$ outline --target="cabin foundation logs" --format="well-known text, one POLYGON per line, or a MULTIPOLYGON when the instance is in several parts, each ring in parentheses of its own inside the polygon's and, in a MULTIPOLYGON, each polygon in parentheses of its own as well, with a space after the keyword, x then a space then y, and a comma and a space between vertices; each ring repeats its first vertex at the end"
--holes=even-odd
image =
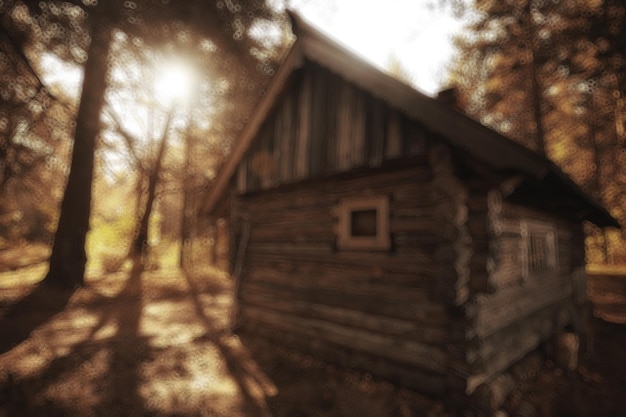
POLYGON ((505 372, 480 385, 469 398, 464 407, 464 417, 536 417, 540 415, 539 411, 545 409, 548 405, 530 401, 525 394, 532 389, 534 382, 546 360, 545 356, 539 349, 529 354, 505 372))

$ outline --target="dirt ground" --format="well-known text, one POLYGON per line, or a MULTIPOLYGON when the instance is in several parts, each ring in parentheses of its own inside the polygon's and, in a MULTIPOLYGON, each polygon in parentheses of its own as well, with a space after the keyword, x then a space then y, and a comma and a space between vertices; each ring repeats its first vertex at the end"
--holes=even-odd
MULTIPOLYGON (((0 416, 272 416, 276 417, 351 416, 376 417, 447 416, 442 403, 359 372, 334 367, 252 336, 232 333, 229 327, 232 302, 230 279, 219 271, 206 268, 187 275, 178 270, 144 271, 137 268, 104 276, 88 277, 87 286, 74 292, 63 292, 38 284, 46 271, 46 265, 29 260, 25 268, 5 267, 0 271, 0 416)), ((576 373, 564 373, 547 361, 537 376, 517 397, 528 398, 540 416, 626 416, 626 324, 626 279, 603 277, 591 281, 591 293, 596 303, 594 358, 584 360, 576 373)))
POLYGON ((0 273, 0 416, 251 416, 366 416, 390 416, 443 415, 443 405, 413 392, 374 379, 369 375, 335 368, 257 338, 233 334, 229 328, 232 298, 230 279, 217 270, 205 269, 187 275, 178 270, 145 271, 133 270, 100 277, 88 277, 87 286, 72 293, 64 292, 38 284, 46 271, 46 265, 29 262, 29 267, 0 273))

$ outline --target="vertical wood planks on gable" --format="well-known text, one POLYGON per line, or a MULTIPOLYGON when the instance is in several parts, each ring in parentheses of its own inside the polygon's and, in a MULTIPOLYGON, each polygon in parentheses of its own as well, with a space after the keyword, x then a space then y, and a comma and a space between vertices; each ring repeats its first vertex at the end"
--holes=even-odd
POLYGON ((311 113, 310 136, 309 169, 309 176, 314 177, 324 173, 326 166, 326 144, 328 139, 327 135, 328 111, 326 100, 329 84, 328 82, 330 74, 326 71, 321 71, 318 67, 314 66, 311 71, 313 83, 308 87, 311 88, 311 113))
POLYGON ((383 160, 385 144, 387 118, 386 105, 383 101, 371 98, 366 102, 368 103, 365 123, 366 125, 365 133, 366 137, 366 144, 369 166, 375 167, 381 165, 383 160))
POLYGON ((292 180, 294 162, 293 161, 294 157, 292 144, 294 139, 294 121, 295 107, 293 90, 290 90, 285 96, 280 108, 278 119, 275 130, 276 146, 279 150, 278 155, 278 163, 279 179, 278 183, 284 183, 292 180))
POLYGON ((238 167, 237 174, 237 191, 242 194, 248 190, 248 186, 247 175, 248 177, 247 168, 247 158, 243 158, 241 162, 238 167))
POLYGON ((327 172, 333 173, 338 171, 338 146, 337 144, 340 139, 339 128, 339 120, 341 116, 341 102, 338 93, 341 89, 342 81, 339 77, 329 74, 327 78, 328 85, 324 105, 326 109, 326 121, 327 127, 326 148, 327 172))
POLYGON ((390 114, 387 119, 387 127, 386 132, 387 138, 385 146, 385 159, 394 159, 402 156, 402 140, 401 119, 401 115, 393 109, 390 108, 386 111, 390 114))
POLYGON ((357 88, 351 85, 352 95, 351 93, 352 123, 350 146, 350 153, 351 157, 350 168, 357 167, 364 165, 365 160, 364 156, 365 152, 365 101, 366 97, 364 93, 357 88))
POLYGON ((337 92, 339 113, 338 122, 338 132, 336 145, 337 149, 337 159, 336 166, 338 171, 348 170, 350 163, 350 138, 352 123, 351 117, 352 109, 349 104, 350 100, 351 86, 347 83, 343 82, 340 85, 337 92))
POLYGON ((237 187, 240 193, 248 192, 365 167, 380 167, 384 161, 425 155, 427 145, 431 132, 396 109, 390 108, 387 103, 315 63, 310 62, 292 77, 268 117, 260 127, 256 138, 240 165, 237 187))
POLYGON ((312 79, 311 75, 308 71, 304 71, 302 77, 302 85, 299 96, 297 97, 298 103, 298 121, 295 142, 295 156, 294 160, 295 168, 295 179, 303 179, 308 177, 308 157, 310 142, 310 129, 311 99, 312 79))
POLYGON ((423 125, 414 122, 403 116, 402 119, 402 136, 404 143, 403 147, 405 156, 415 156, 423 154, 425 152, 428 133, 426 129, 423 125))
POLYGON ((263 128, 262 135, 258 142, 259 148, 252 160, 252 170, 254 173, 258 182, 257 188, 266 189, 270 187, 271 183, 273 156, 272 146, 273 138, 273 125, 268 124, 263 128))

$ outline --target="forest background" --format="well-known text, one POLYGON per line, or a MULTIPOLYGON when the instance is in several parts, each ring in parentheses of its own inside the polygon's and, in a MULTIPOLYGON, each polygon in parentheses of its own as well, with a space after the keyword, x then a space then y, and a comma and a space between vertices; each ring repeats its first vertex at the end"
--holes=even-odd
MULTIPOLYGON (((192 266, 197 262, 219 258, 226 246, 215 245, 226 234, 224 222, 207 228, 198 213, 199 203, 292 40, 284 8, 291 5, 306 11, 313 4, 327 17, 347 6, 339 1, 266 2, 262 0, 172 3, 167 1, 12 1, 0 2, 0 248, 37 243, 51 249, 48 281, 71 287, 83 283, 85 271, 110 272, 124 267, 127 260, 139 259, 152 268, 164 263, 192 266), (50 83, 49 69, 56 71, 56 82, 50 83), (78 94, 65 89, 73 84, 78 94)), ((626 7, 618 0, 576 1, 526 0, 496 1, 428 0, 422 10, 460 22, 454 40, 453 59, 439 74, 440 86, 456 88, 459 103, 470 116, 551 159, 617 218, 626 225, 626 111, 624 97, 626 89, 626 7)), ((626 236, 622 230, 598 230, 587 224, 588 265, 626 264, 626 236)), ((414 64, 391 53, 387 56, 384 70, 409 83, 416 84, 414 64)), ((362 16, 355 5, 352 20, 381 26, 373 15, 362 16)), ((429 51, 416 51, 421 61, 429 61, 429 51)), ((422 20, 416 19, 416 34, 422 20)), ((339 22, 349 29, 350 21, 339 22)))

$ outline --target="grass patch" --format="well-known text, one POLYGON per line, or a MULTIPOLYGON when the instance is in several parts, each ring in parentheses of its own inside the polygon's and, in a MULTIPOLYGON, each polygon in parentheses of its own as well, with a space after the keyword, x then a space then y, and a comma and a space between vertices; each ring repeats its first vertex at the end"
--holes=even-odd
POLYGON ((33 266, 40 265, 48 260, 50 253, 50 248, 48 245, 40 244, 21 244, 3 248, 0 251, 0 272, 11 271, 33 266))
POLYGON ((586 266, 586 272, 589 274, 594 274, 615 275, 622 275, 626 279, 626 265, 609 265, 591 264, 586 266))

